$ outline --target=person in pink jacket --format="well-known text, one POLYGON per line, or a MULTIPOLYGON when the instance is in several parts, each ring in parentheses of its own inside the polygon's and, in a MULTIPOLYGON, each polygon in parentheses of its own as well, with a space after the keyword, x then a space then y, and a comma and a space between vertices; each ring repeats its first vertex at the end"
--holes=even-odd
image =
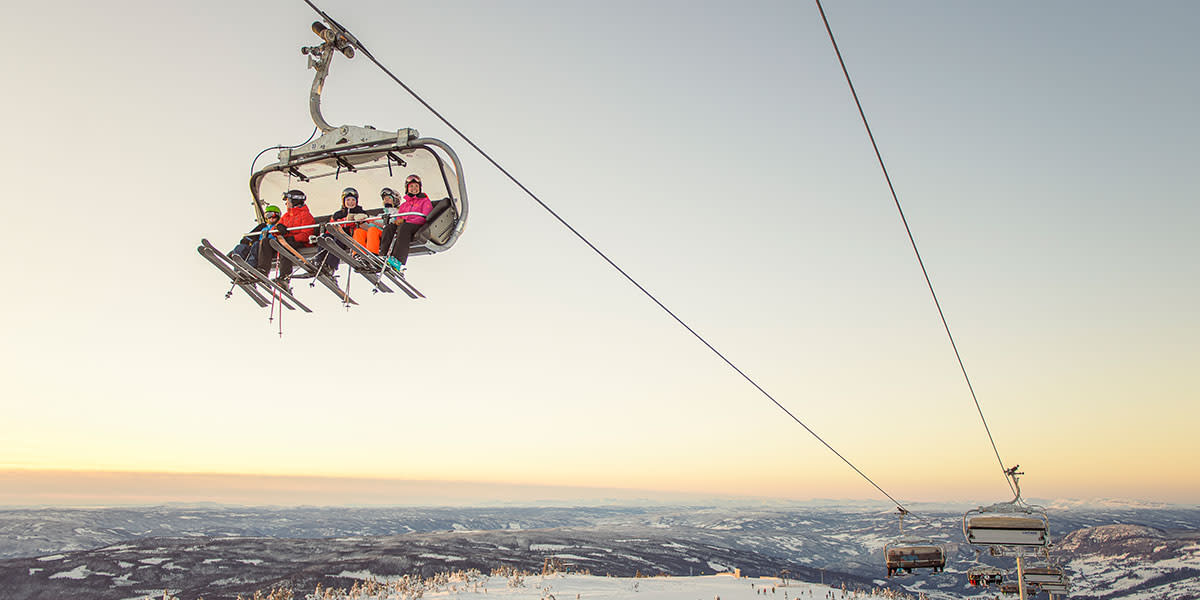
POLYGON ((381 252, 388 255, 387 264, 399 271, 403 271, 409 254, 409 247, 415 234, 425 223, 432 210, 432 203, 426 194, 421 191, 421 178, 414 174, 407 176, 405 184, 405 194, 402 202, 397 208, 400 215, 385 227, 381 240, 381 252))

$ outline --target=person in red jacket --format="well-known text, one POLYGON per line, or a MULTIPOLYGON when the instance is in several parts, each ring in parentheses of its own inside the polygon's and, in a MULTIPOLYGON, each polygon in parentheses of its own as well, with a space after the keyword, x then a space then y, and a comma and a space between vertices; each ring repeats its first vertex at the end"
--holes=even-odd
POLYGON ((426 194, 421 191, 421 178, 413 173, 406 178, 404 200, 397 208, 400 215, 385 227, 381 240, 381 251, 390 255, 387 260, 387 264, 399 271, 403 271, 409 254, 409 249, 413 236, 425 223, 432 210, 432 203, 426 194))
MULTIPOLYGON (((309 239, 313 233, 315 228, 307 226, 315 225, 315 219, 305 204, 306 196, 302 190, 290 190, 282 195, 287 208, 279 222, 279 229, 278 234, 289 244, 297 248, 309 245, 309 239)), ((277 257, 277 252, 271 245, 265 241, 259 244, 259 254, 256 268, 268 275, 271 266, 277 257)), ((293 265, 291 261, 284 259, 279 261, 279 269, 278 280, 285 282, 289 278, 293 269, 293 265)))

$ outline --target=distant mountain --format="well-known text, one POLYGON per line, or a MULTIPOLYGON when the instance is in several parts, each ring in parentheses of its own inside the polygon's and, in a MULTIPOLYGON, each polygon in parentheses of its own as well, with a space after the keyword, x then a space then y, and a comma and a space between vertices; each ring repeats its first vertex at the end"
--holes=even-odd
MULTIPOLYGON (((983 595, 965 585, 963 573, 977 561, 974 550, 962 542, 961 513, 926 513, 905 528, 907 534, 932 537, 946 543, 949 561, 945 574, 884 579, 882 546, 896 535, 895 516, 885 509, 855 513, 820 509, 735 508, 719 507, 461 508, 400 509, 169 507, 130 509, 0 511, 0 551, 10 559, 0 561, 0 585, 6 600, 46 597, 116 600, 166 588, 184 591, 182 597, 229 598, 286 581, 298 586, 349 585, 350 573, 399 574, 475 568, 486 572, 501 566, 538 571, 547 558, 560 562, 564 568, 598 574, 707 574, 737 567, 746 575, 775 576, 784 568, 803 581, 845 582, 848 587, 902 587, 935 600, 983 595)), ((1151 510, 1124 507, 1108 510, 1052 511, 1050 515, 1055 548, 1075 586, 1073 597, 1090 600, 1200 598, 1200 510, 1151 510)), ((982 563, 1011 569, 1013 560, 982 556, 982 563)))
POLYGON ((156 537, 238 537, 317 538, 356 536, 376 536, 452 530, 532 529, 591 525, 618 516, 645 512, 634 508, 458 508, 392 509, 328 507, 256 508, 194 506, 160 506, 141 508, 0 510, 0 558, 10 558, 98 548, 125 541, 156 537))
POLYGON ((1168 503, 1131 499, 1096 498, 1087 500, 1079 499, 1058 499, 1051 501, 1034 501, 1048 509, 1059 510, 1102 510, 1125 509, 1152 510, 1179 510, 1200 509, 1198 506, 1174 505, 1168 503))
POLYGON ((1200 598, 1200 532, 1194 529, 1165 531, 1157 528, 1135 525, 1106 525, 1078 530, 1067 535, 1055 548, 1069 561, 1065 565, 1074 575, 1075 590, 1071 597, 1081 600, 1140 597, 1151 598, 1200 598))

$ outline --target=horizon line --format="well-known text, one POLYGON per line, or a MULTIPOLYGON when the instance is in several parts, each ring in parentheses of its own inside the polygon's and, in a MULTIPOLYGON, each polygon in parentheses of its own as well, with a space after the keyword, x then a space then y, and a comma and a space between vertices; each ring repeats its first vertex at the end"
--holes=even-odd
MULTIPOLYGON (((673 505, 701 504, 838 505, 892 507, 887 500, 867 497, 807 497, 734 494, 705 491, 470 480, 410 479, 378 476, 199 472, 187 471, 145 471, 109 469, 41 468, 0 464, 0 481, 15 485, 0 485, 0 508, 49 507, 195 505, 254 506, 373 506, 555 506, 607 504, 620 506, 642 504, 673 505)), ((1050 505, 1085 506, 1099 504, 1144 508, 1200 507, 1196 504, 1163 501, 1148 498, 1098 497, 1086 498, 1030 499, 1050 505)), ((978 499, 947 499, 906 502, 912 505, 978 506, 978 499)))

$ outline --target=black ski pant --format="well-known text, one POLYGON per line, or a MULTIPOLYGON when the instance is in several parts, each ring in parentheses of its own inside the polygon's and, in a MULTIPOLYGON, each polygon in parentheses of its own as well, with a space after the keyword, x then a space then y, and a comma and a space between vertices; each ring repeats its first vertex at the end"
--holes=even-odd
MULTIPOLYGON (((265 241, 258 244, 259 250, 257 265, 258 270, 264 274, 269 274, 270 269, 278 254, 272 245, 265 241)), ((293 267, 293 263, 285 258, 279 256, 279 276, 282 278, 290 277, 293 267)))
POLYGON ((415 234, 424 225, 405 222, 399 224, 391 223, 384 228, 381 238, 381 253, 387 254, 390 247, 390 256, 394 257, 403 264, 407 264, 407 260, 409 253, 409 247, 415 234))
MULTIPOLYGON (((340 264, 340 259, 335 255, 322 247, 313 258, 312 263, 318 267, 323 266, 331 271, 336 271, 340 264)), ((337 245, 349 253, 350 250, 334 236, 330 234, 323 234, 324 238, 337 245)))

